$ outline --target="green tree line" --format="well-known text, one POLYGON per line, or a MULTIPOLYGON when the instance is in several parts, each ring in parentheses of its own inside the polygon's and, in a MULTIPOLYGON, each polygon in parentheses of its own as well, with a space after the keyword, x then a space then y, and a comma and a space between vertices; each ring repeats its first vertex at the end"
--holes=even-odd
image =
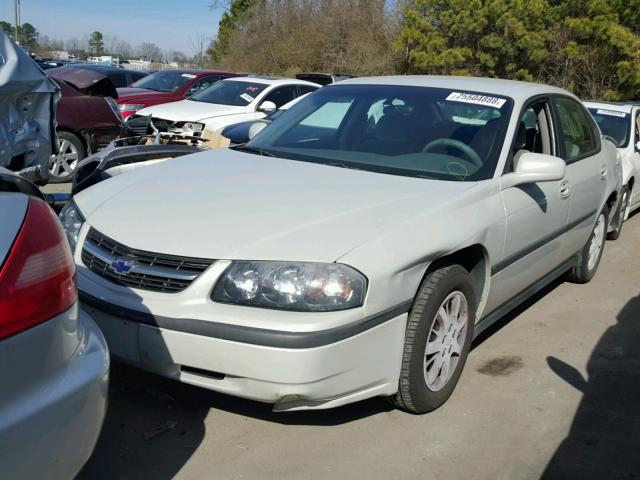
POLYGON ((541 82, 567 88, 582 98, 613 100, 640 98, 640 0, 231 0, 228 11, 220 23, 218 37, 210 50, 213 61, 219 65, 240 70, 289 75, 294 71, 316 69, 361 75, 376 74, 440 74, 485 76, 541 82))

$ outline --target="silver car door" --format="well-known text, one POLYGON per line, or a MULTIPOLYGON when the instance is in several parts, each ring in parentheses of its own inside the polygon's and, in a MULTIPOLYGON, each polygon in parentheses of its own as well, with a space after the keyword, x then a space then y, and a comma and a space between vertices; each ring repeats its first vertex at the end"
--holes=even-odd
POLYGON ((583 248, 588 239, 593 227, 593 222, 602 202, 606 186, 607 175, 615 173, 608 171, 606 154, 601 147, 599 129, 583 105, 572 98, 564 96, 556 96, 551 100, 557 120, 560 156, 565 159, 567 166, 567 193, 570 199, 570 206, 568 226, 569 230, 566 237, 569 250, 564 252, 566 259, 583 248))
MULTIPOLYGON (((492 300, 495 305, 499 305, 509 300, 556 268, 562 261, 563 239, 566 229, 569 210, 569 202, 564 190, 566 179, 558 181, 540 182, 507 188, 501 192, 506 215, 506 228, 505 249, 501 260, 493 266, 492 273, 496 276, 494 280, 495 288, 492 300)), ((557 151, 551 111, 547 99, 538 99, 527 106, 520 117, 516 137, 513 143, 512 154, 504 173, 509 173, 515 169, 519 156, 526 151, 543 154, 552 155, 557 151)))

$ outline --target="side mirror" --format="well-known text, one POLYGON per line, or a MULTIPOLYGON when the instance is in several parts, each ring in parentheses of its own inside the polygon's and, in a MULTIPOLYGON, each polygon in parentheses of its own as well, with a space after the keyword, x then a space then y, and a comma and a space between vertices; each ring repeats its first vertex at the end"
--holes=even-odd
POLYGON ((270 101, 265 101, 259 106, 258 111, 268 114, 273 113, 277 108, 276 104, 270 101))
POLYGON ((515 186, 525 184, 541 182, 556 181, 563 179, 566 172, 566 165, 565 161, 558 157, 542 154, 528 152, 524 152, 518 157, 515 172, 504 175, 501 180, 501 188, 504 189, 515 186))
POLYGON ((250 126, 248 133, 248 136, 249 140, 253 139, 256 135, 262 131, 267 125, 267 123, 263 121, 259 121, 254 123, 250 126))
POLYGON ((638 152, 640 152, 640 141, 638 141, 635 145, 635 150, 638 152))

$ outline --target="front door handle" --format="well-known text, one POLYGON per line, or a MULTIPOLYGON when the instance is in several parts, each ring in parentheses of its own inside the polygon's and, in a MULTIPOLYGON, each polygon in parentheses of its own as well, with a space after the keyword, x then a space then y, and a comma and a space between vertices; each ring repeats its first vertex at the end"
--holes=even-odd
POLYGON ((560 194, 561 198, 568 198, 571 194, 571 190, 569 181, 564 180, 560 185, 560 194))
POLYGON ((601 165, 600 174, 602 179, 605 179, 607 175, 607 167, 605 165, 601 165))

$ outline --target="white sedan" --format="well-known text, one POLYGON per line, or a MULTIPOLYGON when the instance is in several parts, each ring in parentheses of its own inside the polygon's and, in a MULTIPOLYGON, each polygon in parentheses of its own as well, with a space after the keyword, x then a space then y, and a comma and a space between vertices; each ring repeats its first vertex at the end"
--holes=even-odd
POLYGON ((200 136, 205 129, 212 132, 220 132, 224 127, 241 122, 260 119, 298 97, 317 90, 321 85, 301 80, 283 78, 251 76, 253 77, 236 77, 223 80, 199 92, 185 100, 148 107, 140 110, 127 121, 127 125, 138 134, 152 133, 144 122, 146 117, 150 117, 154 127, 159 131, 189 136, 200 136))
POLYGON ((616 239, 620 234, 623 223, 632 211, 640 207, 640 189, 636 179, 640 173, 640 105, 590 102, 584 103, 596 121, 604 135, 615 144, 619 152, 622 165, 622 178, 623 188, 621 194, 620 208, 621 214, 620 218, 616 219, 616 227, 611 234, 611 239, 616 239))
POLYGON ((275 404, 275 410, 327 408, 375 396, 389 396, 398 407, 411 412, 429 412, 447 401, 458 380, 474 337, 541 287, 563 275, 580 284, 593 278, 602 256, 609 212, 615 206, 619 187, 615 147, 603 138, 591 116, 577 98, 562 89, 511 81, 448 77, 382 77, 347 80, 308 95, 246 145, 185 156, 115 177, 82 191, 61 215, 74 248, 83 305, 100 324, 114 357, 168 377, 222 392, 275 404))

